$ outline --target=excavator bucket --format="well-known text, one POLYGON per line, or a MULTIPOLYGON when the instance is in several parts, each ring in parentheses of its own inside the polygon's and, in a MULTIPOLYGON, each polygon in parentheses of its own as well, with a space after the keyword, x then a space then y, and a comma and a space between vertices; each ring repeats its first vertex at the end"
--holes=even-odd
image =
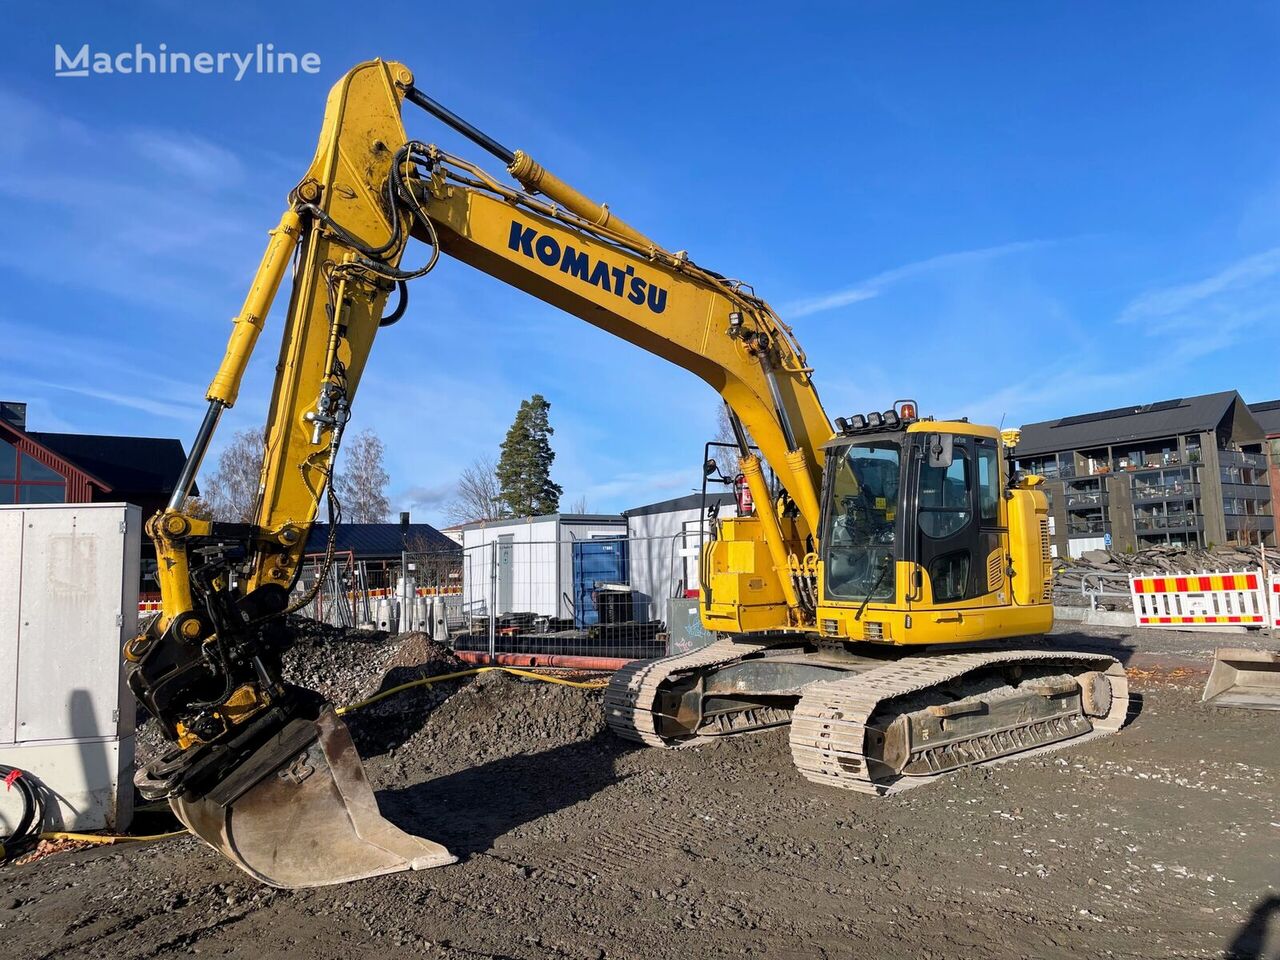
POLYGON ((1201 701, 1216 706, 1272 710, 1280 710, 1280 653, 1240 648, 1217 648, 1215 658, 1201 701))
POLYGON ((174 798, 169 801, 176 815, 190 830, 250 875, 274 887, 291 888, 331 885, 389 873, 448 865, 457 859, 442 845, 404 833, 382 817, 347 727, 326 704, 315 720, 295 718, 206 796, 193 800, 174 798))

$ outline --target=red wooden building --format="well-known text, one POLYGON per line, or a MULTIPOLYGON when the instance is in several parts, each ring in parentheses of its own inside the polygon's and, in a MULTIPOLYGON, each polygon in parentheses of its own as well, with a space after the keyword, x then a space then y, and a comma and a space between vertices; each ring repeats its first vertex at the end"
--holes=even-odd
POLYGON ((27 430, 25 404, 0 400, 0 504, 127 502, 141 506, 144 517, 163 507, 186 459, 181 442, 176 439, 39 432, 27 430))

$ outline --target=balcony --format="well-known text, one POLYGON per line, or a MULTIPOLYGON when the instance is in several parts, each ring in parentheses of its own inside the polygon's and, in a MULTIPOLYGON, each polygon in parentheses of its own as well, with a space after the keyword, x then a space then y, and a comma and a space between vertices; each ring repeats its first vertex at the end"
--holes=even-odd
POLYGON ((1189 513, 1184 514, 1145 516, 1134 517, 1135 530, 1140 533, 1150 532, 1179 531, 1200 529, 1203 525, 1203 518, 1197 514, 1189 513))
POLYGON ((1159 484, 1146 483, 1135 479, 1132 494, 1133 503, 1140 503, 1174 499, 1198 499, 1200 495, 1200 484, 1195 482, 1181 481, 1159 484))
POLYGON ((1068 523, 1068 536, 1101 535, 1108 532, 1108 524, 1101 520, 1086 520, 1071 518, 1068 523))
POLYGON ((1220 463, 1226 466, 1232 465, 1250 468, 1256 470, 1267 470, 1267 459, 1265 454, 1257 453, 1248 453, 1232 450, 1221 450, 1219 453, 1220 463))
POLYGON ((1104 492, 1093 492, 1089 493, 1073 493, 1068 495, 1065 502, 1066 508, 1070 511, 1075 510, 1079 511, 1100 510, 1108 504, 1108 495, 1104 492))

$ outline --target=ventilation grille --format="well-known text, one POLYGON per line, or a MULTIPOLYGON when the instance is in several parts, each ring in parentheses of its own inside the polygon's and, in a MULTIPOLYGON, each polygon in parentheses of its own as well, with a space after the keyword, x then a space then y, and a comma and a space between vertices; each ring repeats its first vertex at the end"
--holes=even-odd
POLYGON ((1003 582, 1003 552, 998 550, 990 555, 988 560, 987 575, 987 584, 989 592, 997 590, 1000 588, 1003 582))
POLYGON ((839 637, 841 634, 839 621, 832 619, 822 619, 822 631, 825 636, 832 637, 839 637))
POLYGON ((1042 560, 1048 566, 1051 562, 1049 523, 1047 519, 1040 519, 1040 533, 1042 552, 1042 560))

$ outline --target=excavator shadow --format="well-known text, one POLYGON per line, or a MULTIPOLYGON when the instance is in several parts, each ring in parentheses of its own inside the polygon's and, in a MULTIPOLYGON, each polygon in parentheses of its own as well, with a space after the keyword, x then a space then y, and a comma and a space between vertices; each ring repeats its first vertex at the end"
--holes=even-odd
POLYGON ((1123 635, 1116 636, 1074 631, 1051 634, 1045 637, 1042 644, 1048 647, 1068 651, 1078 651, 1104 653, 1117 659, 1122 665, 1127 665, 1138 651, 1135 642, 1123 635))
POLYGON ((379 791, 377 797, 383 817, 410 834, 431 837, 462 859, 489 851, 498 839, 521 826, 579 803, 622 779, 615 773, 616 758, 638 746, 621 741, 605 730, 588 739, 537 753, 527 753, 498 759, 404 788, 379 791))

